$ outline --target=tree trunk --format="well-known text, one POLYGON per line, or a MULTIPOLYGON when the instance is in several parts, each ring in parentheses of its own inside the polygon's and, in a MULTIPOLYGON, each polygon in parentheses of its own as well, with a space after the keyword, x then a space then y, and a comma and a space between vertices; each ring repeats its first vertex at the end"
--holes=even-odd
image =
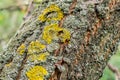
POLYGON ((0 54, 0 80, 56 80, 99 80, 102 75, 104 69, 107 64, 107 63, 110 58, 115 52, 117 49, 118 44, 120 37, 120 0, 95 0, 91 1, 87 0, 43 0, 40 4, 40 5, 33 13, 29 19, 25 21, 15 35, 10 41, 7 48, 4 52, 0 54))

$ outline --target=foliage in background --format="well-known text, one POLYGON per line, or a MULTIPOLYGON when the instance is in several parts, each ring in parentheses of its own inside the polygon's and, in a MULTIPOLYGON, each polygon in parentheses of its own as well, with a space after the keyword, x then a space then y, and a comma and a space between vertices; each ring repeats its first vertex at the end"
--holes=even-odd
MULTIPOLYGON (((110 63, 114 66, 116 66, 119 70, 120 72, 120 49, 119 49, 116 54, 117 55, 112 56, 112 57, 109 62, 110 63)), ((103 76, 100 80, 115 80, 115 73, 114 75, 112 71, 107 68, 109 67, 106 67, 104 71, 103 76)))
POLYGON ((18 9, 14 9, 14 5, 15 6, 19 5, 16 0, 0 0, 0 50, 1 52, 2 48, 5 48, 8 41, 15 33, 18 28, 22 22, 22 19, 24 15, 25 11, 21 10, 21 11, 18 9))
MULTIPOLYGON (((28 3, 28 0, 0 0, 0 52, 4 49, 2 48, 5 48, 7 43, 11 37, 15 34, 16 31, 19 27, 23 20, 23 18, 25 14, 26 9, 26 5, 24 4, 28 3), (14 6, 18 7, 16 6, 22 6, 19 8, 13 8, 9 9, 1 10, 2 8, 6 8, 8 7, 10 6, 14 7, 14 6)), ((114 77, 114 75, 108 68, 107 66, 104 71, 103 77, 99 80, 115 80, 114 77)), ((120 50, 119 50, 116 55, 113 56, 109 62, 113 65, 118 67, 120 71, 120 59, 119 61, 120 57, 120 50)), ((38 2, 42 0, 34 0, 38 2)))

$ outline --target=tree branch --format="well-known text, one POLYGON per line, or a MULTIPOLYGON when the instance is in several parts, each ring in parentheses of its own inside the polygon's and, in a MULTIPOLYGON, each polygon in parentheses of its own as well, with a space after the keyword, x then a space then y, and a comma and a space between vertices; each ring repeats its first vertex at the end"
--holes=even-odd
POLYGON ((33 1, 35 0, 31 0, 27 10, 27 12, 23 19, 25 20, 29 17, 32 12, 34 7, 33 6, 33 1))
POLYGON ((120 80, 120 73, 118 68, 110 64, 108 64, 108 67, 115 75, 116 80, 120 80))
POLYGON ((0 8, 0 11, 4 11, 5 10, 9 11, 22 10, 22 6, 29 6, 26 4, 24 5, 14 5, 2 8, 0 8))

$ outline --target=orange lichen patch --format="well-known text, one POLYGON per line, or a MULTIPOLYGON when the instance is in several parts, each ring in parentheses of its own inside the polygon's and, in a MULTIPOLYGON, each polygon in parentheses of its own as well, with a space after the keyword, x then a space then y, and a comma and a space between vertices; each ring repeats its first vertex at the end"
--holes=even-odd
POLYGON ((22 44, 22 45, 18 47, 17 52, 22 55, 25 51, 25 47, 26 48, 24 44, 22 44))
POLYGON ((45 9, 41 15, 39 15, 39 20, 44 21, 57 20, 61 20, 63 17, 63 13, 59 7, 57 5, 53 4, 49 6, 49 7, 45 9), (48 14, 51 13, 55 13, 56 12, 57 13, 56 16, 51 17, 47 17, 48 14))
POLYGON ((35 54, 30 55, 29 58, 32 62, 33 61, 37 60, 42 62, 46 61, 46 60, 49 55, 49 53, 45 52, 47 53, 41 53, 37 55, 35 54))
POLYGON ((40 66, 36 66, 32 67, 28 72, 27 70, 26 74, 29 80, 44 80, 44 76, 48 75, 48 73, 46 69, 44 67, 40 66))
POLYGON ((59 27, 58 24, 52 24, 50 25, 45 27, 43 33, 42 37, 49 45, 51 43, 53 39, 58 38, 63 42, 67 41, 65 40, 70 40, 70 33, 67 29, 59 27))
POLYGON ((43 50, 46 46, 42 44, 38 41, 36 40, 37 41, 33 41, 29 44, 28 49, 28 54, 38 53, 42 51, 40 50, 43 50))

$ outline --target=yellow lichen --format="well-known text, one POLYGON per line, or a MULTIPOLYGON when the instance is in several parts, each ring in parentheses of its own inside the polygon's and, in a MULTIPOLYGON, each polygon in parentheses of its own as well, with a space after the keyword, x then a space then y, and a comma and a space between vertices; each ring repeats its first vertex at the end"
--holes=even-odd
POLYGON ((42 62, 46 61, 46 59, 49 54, 50 53, 45 52, 47 53, 41 53, 37 55, 37 54, 30 55, 29 58, 32 62, 33 61, 38 60, 42 62))
POLYGON ((65 42, 70 40, 70 33, 67 29, 63 28, 61 29, 63 30, 58 31, 58 36, 62 42, 65 42))
POLYGON ((52 24, 48 26, 47 26, 44 28, 42 37, 49 45, 52 41, 54 37, 55 39, 57 32, 58 31, 62 28, 58 27, 58 24, 52 24))
POLYGON ((42 53, 38 55, 37 60, 44 61, 46 61, 46 59, 49 54, 50 53, 42 53))
POLYGON ((7 67, 10 67, 12 64, 12 62, 9 63, 4 65, 7 67))
POLYGON ((59 27, 58 24, 52 24, 48 26, 47 26, 44 28, 42 37, 49 45, 51 43, 54 38, 58 38, 63 42, 65 42, 67 39, 69 42, 70 38, 70 33, 67 29, 59 27))
POLYGON ((28 49, 28 54, 38 53, 45 48, 45 45, 41 44, 40 42, 36 40, 37 41, 33 41, 29 44, 28 49))
POLYGON ((40 66, 34 66, 34 67, 30 69, 30 70, 26 72, 26 74, 29 80, 44 80, 44 75, 45 77, 48 73, 46 69, 44 67, 40 66))
POLYGON ((41 15, 39 15, 39 20, 44 21, 57 20, 61 20, 63 17, 63 13, 59 7, 57 5, 53 4, 49 6, 49 7, 45 9, 41 15), (55 12, 57 13, 56 17, 47 17, 47 14, 55 12))
POLYGON ((25 45, 23 43, 22 45, 18 47, 17 52, 22 55, 25 51, 25 45))

